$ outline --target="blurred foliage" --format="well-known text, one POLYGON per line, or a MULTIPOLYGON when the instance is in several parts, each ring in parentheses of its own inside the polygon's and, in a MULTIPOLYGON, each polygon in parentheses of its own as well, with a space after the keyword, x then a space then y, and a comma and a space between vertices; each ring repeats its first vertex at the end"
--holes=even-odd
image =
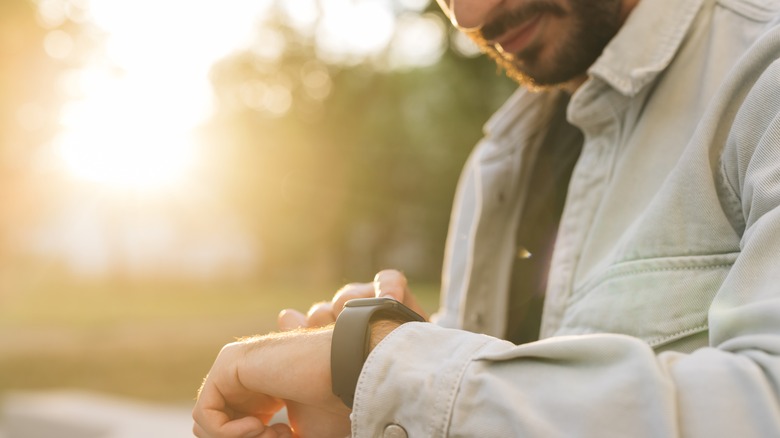
MULTIPOLYGON (((57 388, 79 388, 165 402, 190 402, 221 346, 243 336, 266 333, 276 329, 276 315, 281 308, 290 307, 304 310, 313 302, 322 298, 322 286, 307 289, 284 284, 276 286, 252 281, 228 282, 198 282, 154 279, 135 281, 74 279, 58 269, 49 267, 44 275, 19 276, 8 286, 19 292, 0 298, 0 399, 4 391, 57 388)), ((435 286, 418 285, 416 292, 423 307, 430 312, 436 308, 437 292, 435 286)), ((335 290, 338 284, 327 284, 327 290, 335 290)))
MULTIPOLYGON (((318 57, 313 36, 297 32, 280 19, 263 23, 282 37, 285 50, 275 57, 262 50, 269 42, 259 37, 254 48, 230 56, 213 67, 212 79, 217 105, 214 117, 202 130, 207 161, 199 176, 201 185, 222 194, 253 237, 261 255, 256 279, 169 280, 120 277, 89 279, 74 278, 62 263, 21 257, 16 246, 20 226, 48 214, 68 188, 47 174, 46 147, 58 127, 59 111, 64 98, 62 75, 84 59, 52 60, 42 48, 52 28, 42 25, 31 0, 0 1, 0 203, 0 372, 0 390, 74 386, 167 400, 188 399, 221 344, 236 336, 272 330, 277 310, 286 306, 304 309, 313 301, 327 298, 345 281, 369 281, 377 270, 393 267, 407 272, 429 310, 433 310, 452 198, 461 167, 481 134, 481 126, 515 88, 488 59, 466 57, 448 49, 437 63, 422 68, 390 69, 383 53, 359 63, 330 64, 318 57)), ((127 222, 139 222, 133 212, 152 204, 127 202, 107 196, 99 202, 127 222)), ((157 201, 159 211, 177 210, 177 200, 157 201)), ((79 24, 66 22, 58 26, 77 36, 79 24)), ((199 212, 188 210, 178 215, 198 216, 199 212)))
POLYGON ((12 236, 17 224, 25 220, 37 208, 34 204, 36 185, 33 162, 37 152, 56 127, 57 103, 56 80, 63 67, 46 56, 43 47, 43 42, 46 31, 36 23, 35 7, 31 2, 23 0, 5 0, 0 3, 0 202, 4 206, 0 211, 0 277, 9 256, 8 252, 12 244, 12 236))
MULTIPOLYGON (((222 60, 213 68, 212 79, 218 109, 203 131, 208 159, 200 178, 223 195, 253 236, 260 254, 258 277, 272 281, 301 279, 313 283, 368 280, 379 269, 395 267, 424 282, 438 281, 451 201, 458 175, 468 153, 480 136, 483 123, 516 86, 497 71, 494 63, 484 58, 467 58, 447 49, 436 64, 419 68, 391 69, 391 50, 346 65, 330 64, 318 58, 315 36, 288 25, 280 9, 260 25, 282 41, 267 41, 268 32, 258 31, 255 46, 222 60), (276 56, 269 55, 275 47, 285 48, 276 56)), ((45 150, 58 125, 65 73, 83 61, 82 55, 54 61, 42 49, 52 28, 43 26, 31 0, 7 0, 0 4, 0 198, 6 206, 0 216, 0 260, 9 261, 3 254, 14 249, 14 234, 31 216, 44 216, 64 190, 47 179, 45 150)), ((66 21, 57 27, 78 37, 80 24, 66 21)), ((436 14, 433 3, 425 14, 436 14)))
POLYGON ((391 267, 404 270, 410 276, 427 281, 438 281, 450 208, 457 177, 486 120, 516 86, 497 72, 495 64, 484 58, 468 58, 448 49, 437 64, 423 68, 400 70, 377 69, 383 60, 351 66, 328 65, 316 58, 313 40, 277 23, 275 31, 284 37, 286 49, 278 59, 268 60, 251 51, 236 54, 213 68, 213 81, 220 106, 211 127, 220 180, 228 185, 225 191, 253 226, 263 255, 263 275, 277 279, 309 277, 311 281, 370 279, 377 270, 391 267), (290 108, 281 114, 272 105, 285 103, 289 99, 290 108))

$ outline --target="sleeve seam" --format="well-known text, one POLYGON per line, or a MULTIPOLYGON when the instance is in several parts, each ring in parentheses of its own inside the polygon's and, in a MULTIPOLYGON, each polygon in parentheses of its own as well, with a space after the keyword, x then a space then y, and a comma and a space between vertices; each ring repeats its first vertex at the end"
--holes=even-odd
MULTIPOLYGON (((490 340, 486 338, 470 355, 461 368, 457 377, 454 381, 454 384, 447 397, 446 402, 447 409, 445 418, 446 422, 441 428, 441 437, 447 437, 449 434, 449 429, 451 425, 455 402, 467 370, 475 361, 479 360, 480 352, 485 349, 490 342, 490 340)), ((435 429, 435 425, 432 425, 429 436, 434 436, 435 429)))

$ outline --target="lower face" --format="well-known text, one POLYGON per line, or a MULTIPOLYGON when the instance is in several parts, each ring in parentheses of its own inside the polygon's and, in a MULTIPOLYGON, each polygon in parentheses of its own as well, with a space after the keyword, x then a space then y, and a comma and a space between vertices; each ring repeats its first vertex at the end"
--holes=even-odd
POLYGON ((538 88, 568 83, 584 76, 587 70, 601 54, 604 48, 621 27, 621 0, 530 0, 513 7, 509 6, 493 13, 491 19, 479 30, 466 32, 491 56, 506 70, 508 75, 525 85, 538 88))

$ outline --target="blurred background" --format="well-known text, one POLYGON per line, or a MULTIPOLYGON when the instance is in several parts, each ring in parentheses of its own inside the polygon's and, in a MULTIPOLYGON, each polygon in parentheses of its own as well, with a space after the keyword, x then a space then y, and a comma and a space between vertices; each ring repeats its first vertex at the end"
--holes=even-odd
POLYGON ((370 280, 381 268, 403 269, 430 310, 435 309, 445 235, 457 176, 487 119, 515 87, 459 33, 455 32, 430 0, 3 0, 0 4, 0 382, 0 394, 65 388, 94 391, 158 403, 189 404, 220 346, 238 336, 274 330, 276 313, 285 306, 305 310, 314 301, 328 299, 344 283, 370 280))

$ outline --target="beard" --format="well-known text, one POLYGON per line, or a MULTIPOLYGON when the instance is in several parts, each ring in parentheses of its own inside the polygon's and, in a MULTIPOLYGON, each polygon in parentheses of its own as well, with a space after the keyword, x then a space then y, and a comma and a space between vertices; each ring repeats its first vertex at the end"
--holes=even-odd
POLYGON ((463 31, 503 69, 510 78, 531 89, 541 89, 563 84, 585 75, 589 67, 597 60, 610 40, 616 35, 622 24, 620 16, 621 8, 621 0, 569 0, 570 10, 566 11, 561 5, 551 0, 534 0, 514 10, 504 12, 501 17, 477 29, 463 31), (487 41, 499 36, 508 30, 540 14, 546 14, 552 17, 566 20, 559 36, 554 40, 549 38, 537 44, 533 44, 518 53, 504 53, 487 41))

